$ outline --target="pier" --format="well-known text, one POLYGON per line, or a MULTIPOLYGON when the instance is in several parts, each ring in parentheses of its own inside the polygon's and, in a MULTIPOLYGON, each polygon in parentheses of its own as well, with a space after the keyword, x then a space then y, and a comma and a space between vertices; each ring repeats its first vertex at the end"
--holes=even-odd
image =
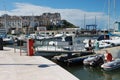
POLYGON ((1 50, 0 53, 0 80, 80 80, 74 76, 70 73, 64 69, 62 68, 58 65, 47 59, 40 56, 25 56, 28 54, 22 51, 22 53, 20 56, 20 52, 18 48, 16 51, 17 52, 14 52, 14 48, 12 48, 4 47, 4 50, 1 50))
POLYGON ((45 57, 49 56, 53 56, 63 54, 67 54, 72 53, 70 54, 75 53, 82 55, 80 54, 91 54, 95 52, 91 51, 93 52, 89 51, 59 51, 55 50, 57 51, 45 50, 47 51, 43 50, 38 50, 40 51, 36 51, 35 55, 47 56, 45 57))

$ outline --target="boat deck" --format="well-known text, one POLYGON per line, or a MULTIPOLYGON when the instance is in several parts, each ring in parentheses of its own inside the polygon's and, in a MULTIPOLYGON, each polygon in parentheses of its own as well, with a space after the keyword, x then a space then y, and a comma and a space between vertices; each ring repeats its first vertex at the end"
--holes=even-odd
POLYGON ((5 47, 4 50, 0 50, 0 80, 80 80, 74 76, 70 73, 64 69, 62 68, 58 65, 40 56, 26 56, 26 53, 23 53, 23 51, 21 57, 19 51, 20 50, 16 50, 16 53, 14 53, 14 49, 13 48, 9 48, 5 47))

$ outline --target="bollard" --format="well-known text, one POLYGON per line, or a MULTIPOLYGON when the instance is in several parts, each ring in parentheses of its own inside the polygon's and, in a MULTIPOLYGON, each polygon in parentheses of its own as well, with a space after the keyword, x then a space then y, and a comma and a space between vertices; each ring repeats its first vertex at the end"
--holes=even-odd
POLYGON ((28 39, 27 42, 27 46, 28 56, 33 56, 34 54, 34 47, 33 49, 34 44, 34 40, 32 39, 28 39))

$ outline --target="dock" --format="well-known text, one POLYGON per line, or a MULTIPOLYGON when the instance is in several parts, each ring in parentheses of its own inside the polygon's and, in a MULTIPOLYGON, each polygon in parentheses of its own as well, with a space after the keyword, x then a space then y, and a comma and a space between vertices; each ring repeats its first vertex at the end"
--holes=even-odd
POLYGON ((73 75, 55 63, 54 63, 51 61, 41 56, 25 56, 28 54, 22 51, 22 55, 19 50, 16 50, 14 53, 14 48, 12 48, 4 47, 4 50, 0 50, 0 80, 80 80, 73 75))
POLYGON ((67 54, 72 53, 83 54, 87 54, 85 53, 90 54, 94 53, 94 51, 86 51, 82 50, 84 51, 80 50, 58 50, 52 49, 54 50, 47 49, 43 50, 39 49, 36 49, 35 54, 35 55, 46 56, 54 56, 62 54, 67 54))

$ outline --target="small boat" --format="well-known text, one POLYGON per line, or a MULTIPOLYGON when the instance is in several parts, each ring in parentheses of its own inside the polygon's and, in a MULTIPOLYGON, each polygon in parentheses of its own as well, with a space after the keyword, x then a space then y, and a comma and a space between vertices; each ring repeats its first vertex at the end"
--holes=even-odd
MULTIPOLYGON (((54 56, 53 59, 54 60, 59 61, 57 62, 68 63, 74 62, 71 60, 77 60, 79 57, 79 60, 81 56, 82 57, 88 55, 94 54, 94 52, 82 52, 84 53, 80 52, 82 53, 74 53, 62 54, 58 56, 54 56)), ((82 59, 82 58, 81 57, 81 59, 82 59)))
POLYGON ((80 56, 80 54, 72 53, 73 54, 69 53, 67 54, 62 54, 58 56, 54 56, 52 59, 59 62, 66 63, 68 59, 73 58, 80 56))
POLYGON ((82 56, 74 58, 71 58, 67 60, 67 63, 70 64, 83 64, 84 59, 87 59, 88 58, 88 54, 87 56, 82 56))
POLYGON ((13 36, 5 34, 0 34, 0 38, 4 39, 3 40, 3 43, 4 45, 13 44, 14 42, 13 36))
POLYGON ((102 68, 106 71, 110 71, 115 69, 120 68, 120 59, 116 59, 110 62, 107 62, 102 65, 101 64, 101 68, 102 68))
POLYGON ((104 63, 103 56, 102 54, 98 54, 100 55, 91 56, 84 60, 83 63, 84 65, 88 65, 96 67, 94 66, 100 66, 104 63))

